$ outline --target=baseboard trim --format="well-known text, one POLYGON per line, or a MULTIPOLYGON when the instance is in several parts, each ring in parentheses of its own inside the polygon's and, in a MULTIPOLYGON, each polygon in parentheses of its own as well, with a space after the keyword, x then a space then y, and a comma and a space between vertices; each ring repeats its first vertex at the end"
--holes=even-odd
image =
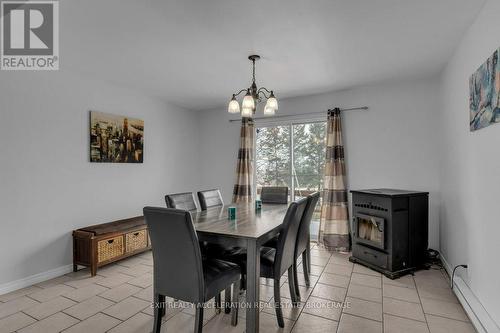
POLYGON ((69 265, 61 266, 57 268, 30 276, 17 280, 5 283, 0 285, 0 295, 1 295, 23 288, 39 283, 61 276, 70 272, 73 270, 73 265, 71 264, 69 265))
MULTIPOLYGON (((455 284, 453 290, 470 319, 472 324, 479 333, 500 333, 500 328, 492 318, 479 300, 464 280, 459 276, 455 276, 453 283, 455 284)), ((444 257, 441 254, 441 260, 450 278, 452 274, 452 268, 444 257)))

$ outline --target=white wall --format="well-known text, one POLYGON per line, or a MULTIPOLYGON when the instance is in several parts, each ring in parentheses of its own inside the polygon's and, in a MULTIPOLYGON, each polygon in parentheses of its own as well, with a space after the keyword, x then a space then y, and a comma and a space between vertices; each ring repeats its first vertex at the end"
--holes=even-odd
POLYGON ((469 131, 469 96, 468 81, 470 76, 500 45, 500 21, 497 16, 500 11, 500 1, 491 0, 486 4, 474 23, 467 32, 442 76, 442 87, 443 104, 441 109, 442 119, 440 129, 443 146, 441 176, 442 202, 440 214, 441 226, 441 251, 450 265, 468 264, 469 268, 462 276, 472 291, 499 326, 500 324, 500 286, 499 282, 500 270, 498 256, 500 252, 500 215, 498 210, 500 194, 500 124, 495 124, 474 132, 469 131))
POLYGON ((196 114, 135 92, 83 78, 79 75, 63 72, 0 72, 0 221, 2 237, 0 244, 0 285, 72 263, 72 248, 71 231, 82 226, 140 215, 144 205, 164 205, 164 195, 169 192, 193 190, 197 181, 197 125, 196 114), (145 151, 143 164, 107 164, 89 163, 88 151, 89 133, 89 109, 141 118, 145 121, 145 151))
MULTIPOLYGON (((369 106, 369 111, 348 111, 343 114, 343 120, 349 188, 354 189, 385 187, 430 191, 430 247, 439 248, 438 205, 440 201, 438 174, 438 159, 439 155, 437 143, 439 139, 438 127, 436 123, 438 103, 438 81, 433 79, 424 80, 397 82, 390 84, 381 83, 340 92, 280 100, 279 115, 290 115, 302 113, 325 111, 333 107, 369 106)), ((239 136, 239 123, 228 123, 230 117, 225 107, 214 110, 200 111, 200 151, 202 171, 201 186, 207 188, 218 187, 222 189, 225 198, 228 202, 231 198, 239 136)))

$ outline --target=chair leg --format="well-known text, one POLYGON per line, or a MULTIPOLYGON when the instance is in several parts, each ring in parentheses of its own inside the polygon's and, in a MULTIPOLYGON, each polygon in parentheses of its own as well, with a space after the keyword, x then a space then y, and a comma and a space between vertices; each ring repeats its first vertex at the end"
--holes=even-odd
POLYGON ((221 312, 221 295, 220 293, 215 296, 215 309, 217 314, 220 314, 221 312))
POLYGON ((309 275, 310 271, 310 258, 308 258, 307 254, 307 250, 302 253, 303 272, 306 285, 307 286, 309 287, 310 285, 310 279, 309 275))
POLYGON ((288 272, 288 282, 290 295, 292 302, 293 306, 297 306, 298 302, 296 293, 295 292, 295 288, 296 282, 294 278, 294 272, 293 265, 289 267, 288 272))
POLYGON ((298 270, 296 265, 296 261, 295 263, 292 267, 293 269, 294 281, 295 295, 298 302, 302 301, 301 300, 301 297, 299 288, 298 275, 298 270))
POLYGON ((154 324, 153 333, 160 333, 161 327, 162 318, 162 314, 164 306, 164 296, 161 295, 157 293, 155 293, 154 298, 154 324), (163 298, 163 303, 162 301, 163 298))
POLYGON ((229 286, 229 287, 225 289, 225 296, 224 307, 224 311, 227 315, 228 314, 231 312, 231 286, 229 286))
POLYGON ((274 280, 274 303, 278 323, 279 327, 283 328, 284 327, 284 323, 282 310, 281 306, 280 289, 280 279, 278 278, 274 280))
POLYGON ((196 305, 195 324, 194 333, 202 333, 203 323, 203 304, 198 304, 196 305))
MULTIPOLYGON (((311 251, 310 238, 309 236, 307 244, 306 253, 308 269, 308 273, 310 274, 311 270, 311 251)), ((309 285, 310 284, 306 285, 309 286, 309 285)))
POLYGON ((240 282, 239 280, 235 282, 234 282, 233 286, 232 305, 232 312, 231 325, 233 326, 237 326, 238 320, 239 297, 240 289, 240 282))

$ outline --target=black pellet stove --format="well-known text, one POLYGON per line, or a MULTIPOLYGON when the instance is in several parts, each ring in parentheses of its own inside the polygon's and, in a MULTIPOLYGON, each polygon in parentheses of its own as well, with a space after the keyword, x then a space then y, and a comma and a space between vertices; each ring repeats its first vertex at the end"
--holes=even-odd
POLYGON ((389 278, 393 279, 414 271, 425 266, 428 243, 428 192, 422 192, 392 189, 371 189, 365 190, 351 191, 352 195, 353 220, 352 229, 352 255, 349 260, 363 265, 380 272, 389 278))

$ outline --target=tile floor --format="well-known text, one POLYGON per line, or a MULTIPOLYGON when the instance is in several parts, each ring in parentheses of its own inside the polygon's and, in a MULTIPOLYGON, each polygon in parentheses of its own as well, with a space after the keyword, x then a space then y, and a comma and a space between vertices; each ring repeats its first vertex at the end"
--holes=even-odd
MULTIPOLYGON (((413 276, 406 276, 397 280, 390 280, 367 268, 349 263, 347 254, 331 253, 315 245, 312 249, 312 283, 310 288, 306 287, 301 273, 299 273, 302 300, 307 302, 298 308, 291 308, 287 280, 283 277, 282 294, 284 303, 285 329, 278 329, 273 307, 263 307, 260 317, 260 332, 297 332, 414 333, 475 332, 467 316, 449 287, 446 274, 440 270, 419 271, 413 276)), ((39 333, 64 332, 135 332, 151 332, 153 319, 151 305, 152 293, 152 255, 148 252, 100 269, 96 277, 91 278, 88 269, 73 273, 4 295, 0 295, 0 332, 39 333)), ((190 308, 170 308, 164 320, 163 329, 169 332, 192 332, 194 325, 194 311, 190 308)), ((230 315, 217 314, 213 308, 205 311, 205 321, 204 332, 240 333, 244 331, 244 311, 240 311, 240 319, 237 327, 230 326, 230 315)), ((272 281, 262 279, 261 300, 270 305, 273 301, 272 281)))

